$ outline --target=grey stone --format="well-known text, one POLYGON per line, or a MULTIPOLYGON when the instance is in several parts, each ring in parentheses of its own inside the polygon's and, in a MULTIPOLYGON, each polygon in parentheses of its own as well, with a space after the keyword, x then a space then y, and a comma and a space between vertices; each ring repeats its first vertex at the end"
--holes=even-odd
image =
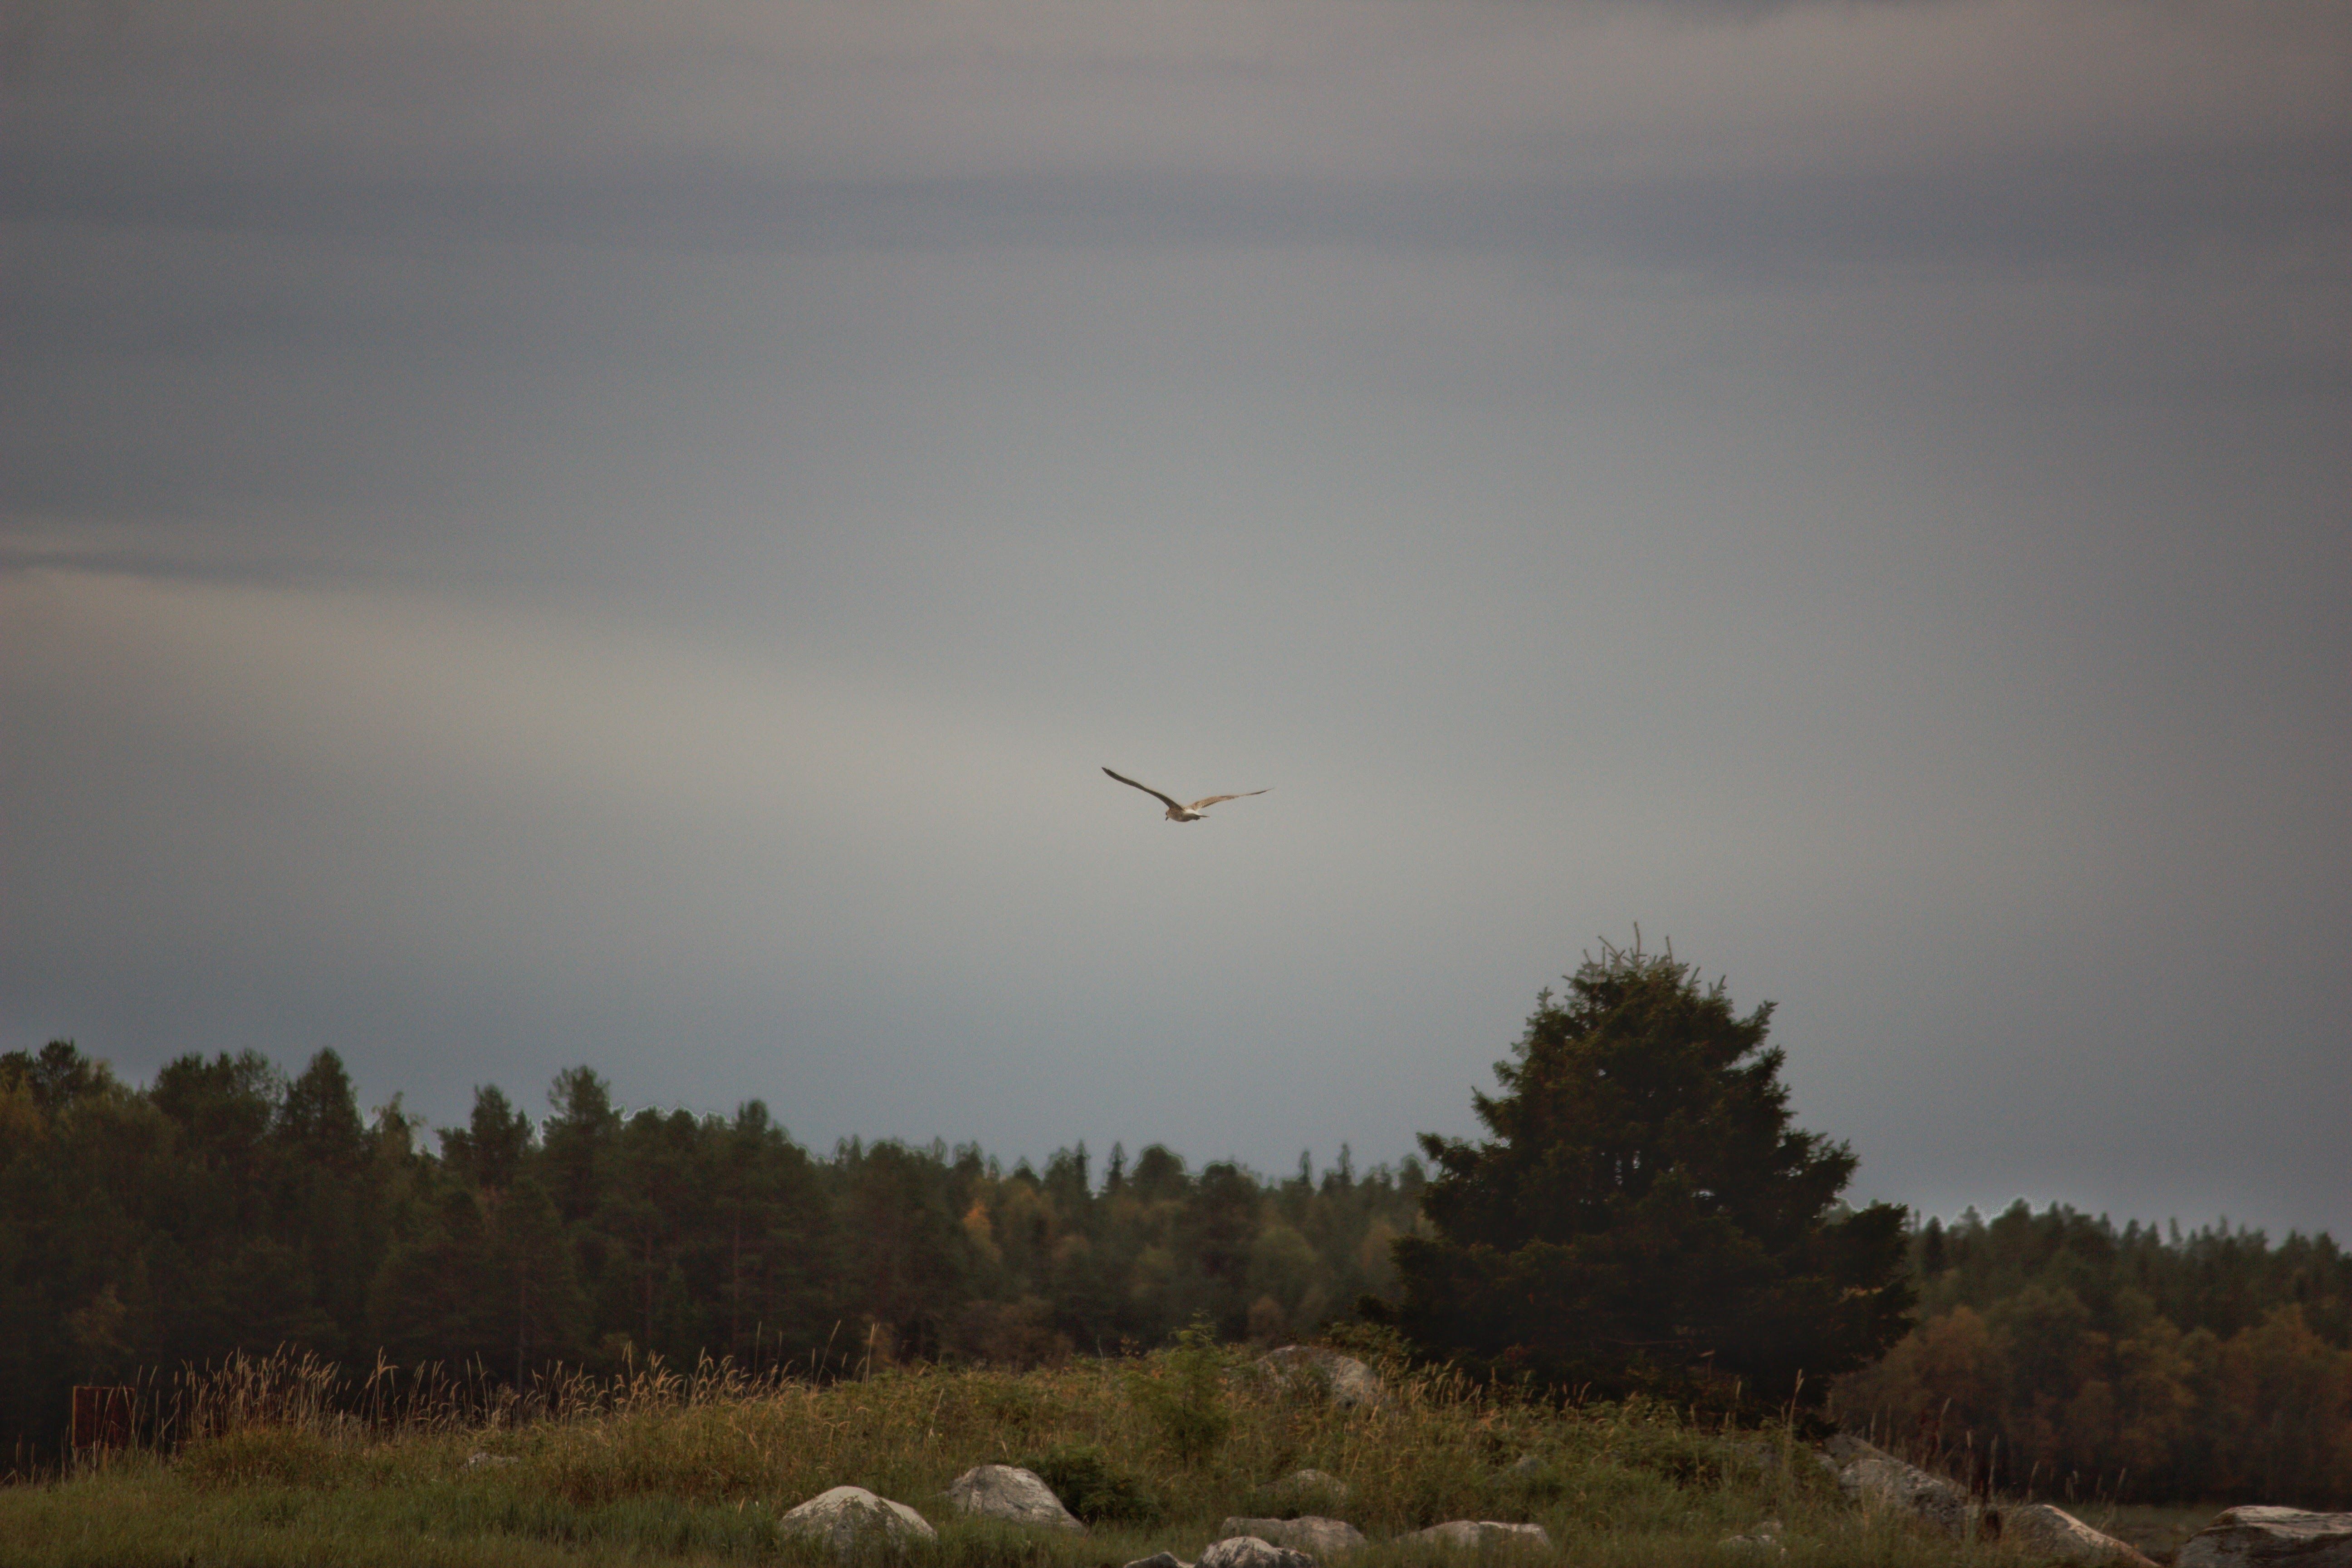
POLYGON ((1285 1520, 1229 1517, 1221 1523, 1218 1532, 1220 1539, 1256 1537, 1280 1546, 1288 1547, 1319 1556, 1349 1552, 1366 1544, 1366 1538, 1354 1525, 1339 1520, 1316 1515, 1285 1520))
POLYGON ((1194 1568, 1193 1564, 1182 1563, 1171 1552, 1162 1551, 1146 1558, 1133 1561, 1124 1565, 1124 1568, 1194 1568))
POLYGON ((1858 1438, 1843 1434, 1830 1438, 1823 1451, 1837 1466, 1838 1485, 1848 1496, 1866 1505, 1878 1505, 1907 1511, 1949 1535, 1966 1538, 1975 1533, 1979 1511, 1966 1492, 1955 1484, 1899 1459, 1858 1438))
POLYGON ((911 1539, 934 1540, 937 1532, 917 1510, 853 1485, 831 1489, 793 1509, 778 1521, 778 1533, 817 1540, 841 1557, 855 1555, 861 1548, 897 1543, 911 1539))
POLYGON ((991 1463, 969 1469, 950 1483, 944 1495, 958 1510, 969 1515, 1083 1533, 1086 1527, 1069 1512, 1051 1488, 1032 1470, 991 1463))
POLYGON ((2174 1561, 2175 1568, 2352 1568, 2352 1513, 2320 1513, 2271 1506, 2244 1506, 2225 1510, 2181 1547, 2174 1561))
MULTIPOLYGON (((1723 1447, 1736 1464, 1757 1472, 1767 1478, 1775 1478, 1781 1474, 1790 1452, 1801 1454, 1812 1451, 1802 1447, 1787 1450, 1781 1443, 1765 1437, 1727 1438, 1723 1447)), ((1834 1462, 1823 1460, 1830 1473, 1834 1475, 1837 1468, 1834 1462)))
POLYGON ((1521 1546, 1549 1548, 1552 1542, 1541 1525, 1486 1521, 1449 1521, 1413 1532, 1402 1539, 1425 1542, 1454 1548, 1475 1549, 1489 1545, 1521 1546))
POLYGON ((1256 1367, 1292 1389, 1327 1389, 1332 1404, 1345 1408, 1376 1404, 1384 1392, 1381 1380, 1367 1363, 1323 1347, 1294 1346, 1281 1347, 1258 1359, 1256 1367))
POLYGON ((1268 1493, 1286 1503, 1309 1502, 1345 1503, 1352 1489, 1339 1477, 1313 1468, 1302 1468, 1284 1477, 1265 1489, 1268 1493))
POLYGON ((1781 1526, 1777 1520, 1762 1521, 1748 1532, 1723 1538, 1718 1543, 1719 1549, 1771 1556, 1785 1555, 1787 1548, 1780 1542, 1781 1526))
POLYGON ((1982 1519, 1989 1533, 1996 1533, 2004 1544, 2021 1546, 2035 1556, 2054 1561, 2086 1563, 2121 1562, 2134 1568, 2154 1568, 2153 1563, 2128 1543, 2097 1531, 2064 1510, 2047 1504, 2029 1503, 1987 1510, 1982 1519))
POLYGON ((1276 1545, 1260 1537, 1246 1535, 1217 1541, 1203 1550, 1198 1562, 1198 1568, 1318 1568, 1317 1560, 1308 1553, 1276 1545))

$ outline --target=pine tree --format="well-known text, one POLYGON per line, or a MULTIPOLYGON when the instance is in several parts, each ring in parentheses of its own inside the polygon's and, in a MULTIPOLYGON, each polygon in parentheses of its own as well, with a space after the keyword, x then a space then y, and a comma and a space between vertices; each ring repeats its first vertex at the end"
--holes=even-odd
POLYGON ((1404 1296, 1388 1313, 1421 1349, 1487 1373, 1608 1393, 1728 1394, 1733 1381, 1767 1401, 1817 1397, 1832 1376, 1873 1357, 1904 1331, 1911 1301, 1901 1208, 1881 1204, 1850 1213, 1836 1202, 1856 1163, 1846 1146, 1790 1128, 1780 1050, 1764 1047, 1771 1005, 1736 1016, 1724 984, 1703 987, 1691 966, 1638 943, 1585 962, 1560 999, 1544 992, 1511 1060, 1496 1064, 1500 1095, 1475 1094, 1475 1110, 1495 1139, 1477 1144, 1424 1134, 1423 1145, 1438 1168, 1423 1198, 1433 1234, 1401 1237, 1393 1249, 1404 1296))

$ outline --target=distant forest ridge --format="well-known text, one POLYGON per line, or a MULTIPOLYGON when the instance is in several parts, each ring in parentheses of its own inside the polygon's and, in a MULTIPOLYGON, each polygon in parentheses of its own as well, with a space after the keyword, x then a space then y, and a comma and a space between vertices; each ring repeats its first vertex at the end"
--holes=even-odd
POLYGON ((2116 1225, 2056 1205, 2037 1213, 2020 1202, 1988 1222, 1971 1211, 1951 1226, 1933 1219, 1914 1232, 1911 1253, 1919 1285, 1918 1325, 1876 1364, 1839 1381, 1832 1407, 1842 1421, 1923 1457, 1978 1467, 1991 1454, 2002 1479, 2087 1496, 2270 1502, 2312 1507, 2352 1505, 2352 1260, 2326 1233, 2272 1243, 2260 1230, 2116 1225))
MULTIPOLYGON (((925 1357, 1021 1365, 1160 1343, 1199 1313, 1232 1340, 1307 1336, 1394 1286, 1389 1243, 1419 1225, 1423 1166, 1331 1166, 1266 1177, 1228 1162, 1195 1168, 1160 1144, 1094 1165, 1083 1143, 1008 1171, 976 1147, 848 1142, 825 1157, 803 1149, 756 1100, 728 1117, 615 1107, 605 1081, 585 1066, 558 1074, 541 1118, 482 1088, 467 1125, 431 1132, 396 1105, 363 1119, 341 1061, 324 1050, 292 1078, 257 1054, 181 1057, 134 1089, 65 1041, 0 1061, 0 1442, 54 1444, 74 1384, 290 1346, 349 1366, 436 1362, 519 1380, 553 1363, 609 1371, 649 1352, 684 1366, 704 1354, 802 1372, 925 1357)), ((2329 1237, 2126 1224, 2018 1204, 1991 1219, 1930 1220, 1912 1235, 1921 1322, 1881 1363, 1841 1381, 1832 1408, 1915 1452, 2000 1451, 2002 1471, 2131 1496, 2252 1495, 2317 1504, 2352 1498, 2352 1262, 2329 1237)))
POLYGON ((520 1379, 551 1363, 610 1371, 649 1352, 686 1367, 706 1353, 760 1369, 953 1357, 1015 1365, 1157 1343, 1202 1312, 1228 1337, 1291 1338, 1348 1313, 1359 1294, 1391 1287, 1390 1240, 1415 1224, 1423 1173, 1416 1162, 1358 1172, 1349 1161, 1270 1179, 1224 1162, 1195 1169, 1159 1144, 1094 1168, 1084 1144, 1007 1171, 976 1147, 847 1142, 824 1158, 798 1146, 756 1100, 729 1117, 614 1107, 606 1082, 585 1066, 558 1075, 543 1119, 519 1110, 498 1088, 479 1089, 468 1124, 430 1136, 396 1105, 363 1121, 341 1059, 323 1050, 292 1079, 257 1054, 178 1058, 133 1089, 66 1042, 0 1058, 0 1435, 53 1439, 71 1385, 288 1345, 352 1366, 434 1361, 520 1379))

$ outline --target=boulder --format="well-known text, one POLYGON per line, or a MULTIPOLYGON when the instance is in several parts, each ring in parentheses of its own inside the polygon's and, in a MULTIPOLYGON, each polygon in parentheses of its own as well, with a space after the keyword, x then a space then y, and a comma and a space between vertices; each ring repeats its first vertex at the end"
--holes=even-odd
POLYGON ((1286 1504, 1300 1503, 1340 1504, 1348 1500, 1351 1490, 1347 1482, 1333 1475, 1314 1468, 1302 1468, 1282 1478, 1265 1489, 1268 1495, 1286 1504))
POLYGON ((1780 1540, 1777 1525, 1760 1525, 1749 1532, 1727 1537, 1718 1542, 1718 1549, 1766 1556, 1786 1555, 1786 1549, 1780 1540))
POLYGON ((1445 1521, 1411 1533, 1402 1539, 1465 1549, 1476 1549, 1488 1544, 1548 1548, 1552 1544, 1547 1531, 1539 1524, 1465 1520, 1445 1521))
POLYGON ((1042 1479, 1030 1469, 990 1463, 969 1469, 950 1483, 944 1495, 957 1510, 969 1515, 1083 1533, 1086 1527, 1067 1510, 1058 1497, 1042 1479))
POLYGON ((778 1521, 778 1534, 813 1539, 828 1547, 836 1556, 846 1558, 877 1545, 891 1545, 916 1539, 936 1540, 936 1531, 915 1510, 856 1486, 839 1486, 827 1490, 793 1509, 778 1521))
POLYGON ((1171 1552, 1162 1551, 1146 1558, 1133 1561, 1124 1565, 1124 1568, 1194 1568, 1193 1564, 1182 1563, 1171 1552))
POLYGON ((2181 1547, 2174 1560, 2175 1568, 2352 1568, 2352 1513, 2319 1513, 2271 1506, 2244 1506, 2223 1511, 2181 1547))
POLYGON ((2047 1504, 2029 1503, 1987 1510, 1982 1518, 1988 1533, 1995 1533, 2004 1544, 2021 1547, 2037 1558, 2067 1563, 2097 1563, 2120 1562, 2133 1568, 2156 1568, 2151 1561, 2128 1543, 2096 1531, 2068 1512, 2047 1504))
POLYGON ((1246 1535, 1217 1541, 1203 1550, 1196 1568, 1318 1568, 1317 1560, 1305 1552, 1280 1546, 1258 1537, 1246 1535))
MULTIPOLYGON (((1738 1437, 1723 1440, 1723 1449, 1734 1464, 1769 1479, 1776 1479, 1782 1474, 1788 1462, 1798 1456, 1811 1455, 1817 1459, 1822 1458, 1801 1445, 1786 1445, 1768 1437, 1738 1437)), ((1838 1467, 1832 1462, 1823 1461, 1830 1474, 1834 1475, 1838 1467)))
POLYGON ((1824 1447, 1824 1455, 1837 1466, 1837 1481, 1843 1492, 1861 1502, 1891 1507, 1913 1514, 1948 1534, 1964 1538, 1973 1533, 1979 1511, 1963 1489, 1849 1435, 1833 1436, 1824 1447))
POLYGON ((1255 1363, 1258 1369, 1289 1388, 1327 1390, 1332 1403, 1343 1408, 1375 1404, 1384 1392, 1381 1378, 1367 1363, 1323 1347, 1292 1345, 1273 1350, 1255 1363))
POLYGON ((1286 1520, 1230 1517, 1223 1521, 1217 1533, 1221 1539, 1255 1537, 1320 1557, 1350 1551, 1366 1544, 1366 1538, 1354 1525, 1339 1520, 1318 1516, 1306 1516, 1286 1520))

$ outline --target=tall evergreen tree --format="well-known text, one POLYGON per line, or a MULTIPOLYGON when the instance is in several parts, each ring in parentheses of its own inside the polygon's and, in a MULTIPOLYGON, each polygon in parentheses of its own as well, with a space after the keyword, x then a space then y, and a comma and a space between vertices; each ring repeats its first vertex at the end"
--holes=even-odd
POLYGON ((534 1129, 530 1117, 511 1105, 497 1086, 478 1086, 467 1128, 445 1130, 439 1133, 444 1160, 456 1173, 476 1187, 501 1194, 513 1185, 526 1153, 532 1147, 534 1129))
POLYGON ((1512 1058, 1496 1066, 1501 1094, 1474 1096, 1477 1115, 1495 1136, 1482 1144, 1423 1135, 1437 1171, 1423 1197, 1433 1235, 1401 1237, 1393 1250, 1404 1293, 1392 1317, 1420 1348, 1490 1372, 1604 1391, 1724 1389, 1733 1378, 1767 1400, 1819 1394, 1832 1376, 1873 1357, 1904 1331, 1911 1301, 1901 1209, 1883 1204, 1847 1213, 1836 1203, 1856 1163, 1847 1147, 1790 1127, 1780 1050, 1764 1047, 1771 1005, 1738 1016, 1723 983, 1703 987, 1690 964, 1639 948, 1589 957, 1559 1000, 1544 992, 1512 1058))

